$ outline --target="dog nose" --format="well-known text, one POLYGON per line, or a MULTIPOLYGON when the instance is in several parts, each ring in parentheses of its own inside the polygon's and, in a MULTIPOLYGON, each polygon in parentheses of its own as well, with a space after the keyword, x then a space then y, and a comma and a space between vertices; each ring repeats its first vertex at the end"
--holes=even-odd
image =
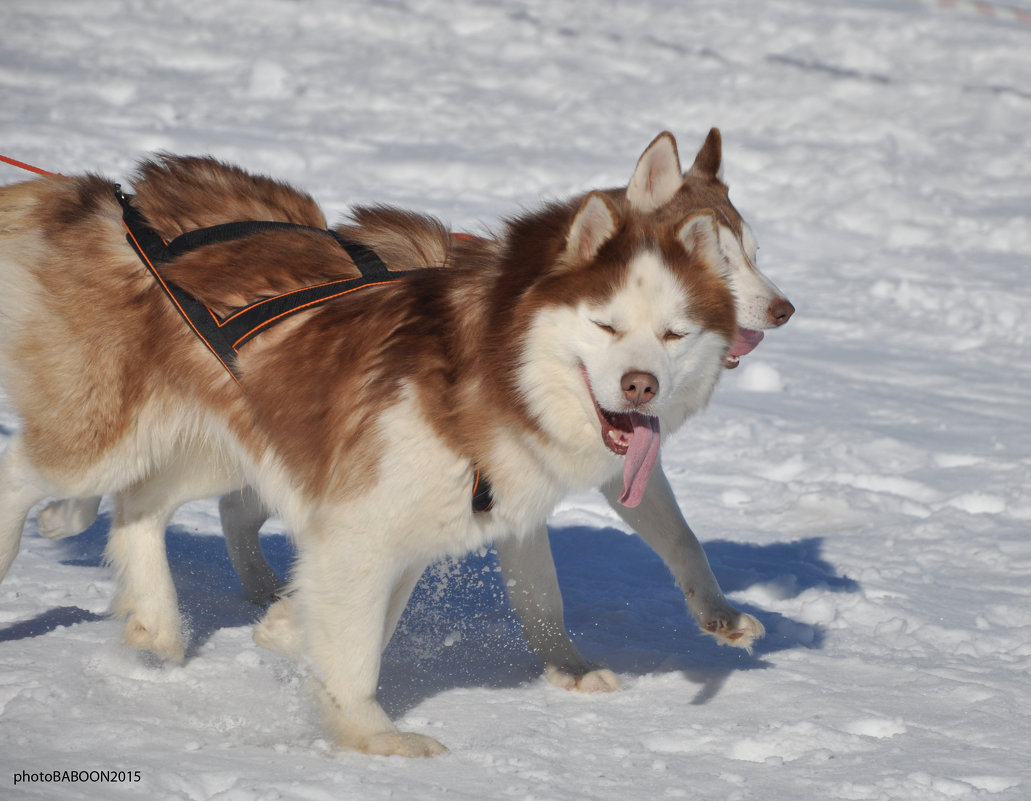
POLYGON ((636 407, 651 401, 657 395, 659 387, 657 378, 653 374, 642 371, 629 371, 621 378, 621 388, 627 400, 636 407))
POLYGON ((794 306, 785 298, 779 298, 771 303, 767 311, 768 316, 773 325, 778 327, 786 323, 795 312, 794 306))

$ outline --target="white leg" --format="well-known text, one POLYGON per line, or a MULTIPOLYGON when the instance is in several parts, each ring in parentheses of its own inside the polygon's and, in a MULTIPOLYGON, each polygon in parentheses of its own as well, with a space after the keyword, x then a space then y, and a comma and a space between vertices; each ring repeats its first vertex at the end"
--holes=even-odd
POLYGON ((132 647, 151 651, 168 660, 181 661, 184 656, 183 637, 176 592, 168 564, 164 533, 172 514, 186 501, 218 494, 230 488, 234 482, 226 470, 218 468, 218 462, 195 452, 187 458, 177 459, 152 475, 146 480, 115 495, 115 513, 106 551, 107 560, 115 569, 120 586, 112 609, 116 615, 125 618, 124 642, 132 647))
MULTIPOLYGON (((258 645, 285 655, 296 657, 301 655, 304 649, 303 636, 297 619, 296 604, 291 596, 281 598, 271 605, 261 622, 255 627, 254 640, 258 645)), ((381 650, 385 650, 393 635, 413 590, 425 570, 423 565, 406 569, 395 583, 388 602, 381 650)))
POLYGON ((115 615, 126 620, 122 639, 129 647, 150 651, 165 659, 178 662, 184 659, 184 645, 176 591, 168 564, 165 543, 165 533, 168 521, 179 504, 163 502, 160 483, 151 481, 118 494, 115 499, 115 512, 105 555, 108 562, 114 567, 119 587, 112 610, 115 615))
POLYGON ((52 502, 43 508, 37 516, 39 533, 43 536, 55 540, 77 535, 85 531, 97 519, 101 502, 100 495, 88 498, 66 499, 52 502))
POLYGON ((587 662, 572 642, 565 628, 562 600, 546 527, 542 525, 538 530, 522 538, 509 537, 497 543, 499 562, 506 585, 509 599, 521 622, 523 633, 531 648, 544 662, 546 675, 550 682, 565 689, 573 689, 583 692, 606 692, 620 689, 619 679, 610 671, 587 662))
POLYGON ((406 570, 396 582, 390 598, 384 631, 384 635, 381 650, 385 650, 393 635, 414 589, 425 570, 425 566, 420 565, 406 570))
POLYGON ((725 598, 712 572, 703 549, 684 518, 660 464, 652 472, 642 501, 638 507, 628 508, 617 502, 622 490, 621 478, 602 487, 604 495, 615 510, 655 551, 671 570, 680 589, 684 592, 688 608, 702 630, 712 635, 719 643, 743 648, 750 651, 755 640, 765 635, 764 627, 757 619, 734 608, 725 598))
POLYGON ((400 578, 390 556, 368 547, 368 538, 337 532, 308 532, 296 570, 296 590, 293 597, 307 650, 321 684, 320 698, 326 723, 339 747, 377 755, 432 756, 446 750, 439 742, 423 735, 398 732, 376 699, 381 653, 391 597, 400 578))
POLYGON ((26 517, 33 506, 48 495, 44 480, 38 474, 25 453, 23 441, 19 435, 11 438, 7 448, 0 457, 0 582, 4 578, 19 550, 21 537, 26 517))
POLYGON ((223 495, 219 502, 219 512, 230 560, 239 577, 248 601, 261 605, 268 604, 279 592, 282 585, 261 551, 259 540, 259 530, 270 516, 257 494, 251 487, 246 488, 223 495))

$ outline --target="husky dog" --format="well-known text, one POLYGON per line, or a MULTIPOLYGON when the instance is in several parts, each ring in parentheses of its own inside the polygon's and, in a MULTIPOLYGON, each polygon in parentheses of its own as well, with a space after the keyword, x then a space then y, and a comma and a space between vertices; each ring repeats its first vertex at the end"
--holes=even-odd
MULTIPOLYGON (((763 339, 763 330, 783 325, 795 311, 788 299, 756 268, 756 239, 729 199, 722 177, 722 151, 719 131, 712 128, 689 170, 682 175, 674 139, 665 133, 654 141, 648 150, 649 173, 639 171, 636 179, 668 184, 657 196, 663 197, 673 191, 672 197, 652 213, 676 221, 703 209, 715 214, 720 247, 729 269, 728 278, 735 298, 738 332, 723 365, 730 370, 763 339)), ((722 595, 698 541, 681 514, 661 467, 657 463, 638 508, 620 504, 621 486, 618 482, 602 487, 612 506, 663 558, 686 595, 687 606, 703 631, 713 635, 718 642, 747 648, 762 634, 762 626, 730 606, 722 595)), ((528 537, 501 539, 497 545, 499 562, 526 639, 544 663, 546 676, 557 686, 588 692, 610 691, 620 687, 616 675, 583 659, 564 627, 561 596, 544 526, 528 537)), ((265 605, 281 592, 282 584, 262 555, 257 534, 269 515, 255 492, 248 488, 223 495, 218 506, 229 553, 249 601, 265 605)), ((446 266, 453 262, 453 237, 440 226, 414 217, 399 220, 383 216, 382 211, 357 210, 359 226, 339 228, 343 234, 366 242, 382 254, 390 254, 389 266, 400 269, 408 265, 446 266)), ((54 503, 40 511, 40 533, 56 538, 79 533, 97 517, 100 498, 54 503)), ((300 643, 289 604, 278 602, 255 634, 260 644, 289 653, 299 651, 300 643)), ((488 251, 499 246, 494 239, 466 237, 466 249, 478 248, 488 251)), ((614 204, 626 204, 625 188, 605 193, 614 204)))
MULTIPOLYGON (((649 481, 662 438, 707 403, 738 333, 729 257, 721 232, 728 222, 717 210, 665 214, 681 183, 666 180, 671 137, 645 151, 622 199, 600 191, 519 217, 489 249, 457 246, 448 268, 415 271, 299 313, 244 344, 231 372, 190 332, 162 285, 175 285, 221 320, 259 299, 290 294, 355 268, 336 240, 305 229, 257 232, 238 242, 209 244, 163 266, 160 286, 126 242, 123 210, 114 185, 98 177, 52 177, 0 189, 0 377, 24 425, 0 459, 0 577, 14 560, 26 514, 46 496, 78 498, 114 493, 115 511, 107 553, 121 583, 114 610, 126 618, 126 643, 181 659, 182 635, 162 538, 169 516, 183 501, 249 485, 295 532, 299 553, 290 598, 301 648, 315 667, 326 724, 340 747, 378 754, 431 755, 444 749, 430 736, 398 732, 376 700, 380 655, 418 577, 431 561, 489 543, 539 537, 549 511, 570 490, 602 485, 623 504, 636 506, 659 485, 658 516, 679 516, 665 481, 649 481), (489 478, 494 503, 487 512, 474 510, 469 489, 480 474, 489 478)), ((324 230, 326 221, 312 200, 288 187, 208 160, 168 158, 142 166, 132 202, 162 239, 238 220, 270 220, 324 230)), ((692 571, 711 596, 705 626, 739 645, 762 633, 758 622, 726 605, 706 566, 692 571)))
MULTIPOLYGON (((738 329, 723 366, 731 370, 763 340, 763 330, 783 326, 795 312, 792 303, 756 267, 757 243, 750 228, 732 204, 722 177, 722 148, 719 130, 712 128, 690 169, 682 175, 675 140, 668 134, 659 135, 646 152, 649 173, 639 169, 634 179, 664 186, 655 195, 672 198, 650 212, 672 223, 703 209, 715 214, 719 239, 735 301, 738 329)), ((660 464, 655 465, 639 504, 627 504, 619 477, 600 487, 612 507, 663 558, 685 595, 689 609, 701 629, 721 643, 749 649, 764 632, 759 621, 733 608, 723 596, 702 549, 681 512, 660 464)), ((526 640, 543 661, 547 678, 558 687, 586 692, 606 692, 620 688, 617 675, 585 660, 565 629, 561 595, 545 526, 529 537, 501 539, 495 546, 511 604, 520 619, 526 640)), ((282 587, 261 554, 257 532, 269 516, 252 490, 229 494, 220 500, 220 513, 230 555, 250 600, 265 602, 279 593, 282 587)), ((301 647, 288 598, 275 603, 256 632, 256 640, 265 647, 296 655, 301 647)), ((433 239, 433 231, 411 240, 420 244, 419 254, 445 264, 450 236, 441 231, 436 251, 426 244, 433 239)), ((398 267, 417 259, 416 253, 405 254, 403 241, 394 241, 391 250, 403 258, 398 267)), ((627 189, 606 191, 613 203, 626 205, 627 189)), ((483 249, 497 246, 493 239, 473 239, 483 249)))

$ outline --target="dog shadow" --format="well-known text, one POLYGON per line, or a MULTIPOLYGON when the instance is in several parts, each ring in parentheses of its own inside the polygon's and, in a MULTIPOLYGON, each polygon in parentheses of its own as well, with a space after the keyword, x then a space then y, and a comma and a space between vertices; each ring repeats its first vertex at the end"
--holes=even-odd
MULTIPOLYGON (((641 539, 612 528, 568 527, 549 530, 564 605, 566 626, 583 656, 628 677, 678 672, 698 688, 691 703, 703 704, 712 699, 734 672, 767 668, 766 655, 785 650, 823 647, 824 630, 745 603, 734 604, 762 620, 768 632, 751 653, 722 646, 700 631, 687 611, 684 598, 661 559, 641 539)), ((509 607, 495 554, 488 552, 432 567, 417 587, 384 659, 380 700, 391 715, 400 716, 427 698, 454 687, 513 687, 538 679, 543 665, 526 647, 518 620, 509 607)), ((705 551, 722 588, 729 593, 763 584, 776 598, 789 598, 813 588, 852 593, 860 590, 857 581, 841 576, 822 555, 823 539, 815 537, 792 542, 763 545, 723 541, 705 542, 705 551)))
MULTIPOLYGON (((697 628, 686 609, 684 599, 663 562, 640 539, 615 529, 584 526, 551 529, 550 537, 564 603, 566 625, 583 656, 626 676, 679 672, 698 688, 692 703, 702 704, 715 697, 729 676, 738 671, 767 668, 766 655, 784 650, 823 647, 824 630, 744 603, 734 604, 762 620, 768 631, 750 655, 740 649, 721 647, 697 628)), ((516 687, 539 679, 542 665, 522 638, 519 621, 510 609, 496 556, 489 548, 462 560, 445 560, 429 568, 417 586, 382 661, 380 699, 388 713, 397 718, 440 692, 463 687, 516 687)), ((220 629, 247 626, 260 619, 264 609, 247 602, 228 557, 223 537, 196 533, 173 524, 166 536, 169 559, 189 637, 189 659, 220 629)), ((815 587, 830 592, 857 592, 859 584, 839 574, 822 555, 823 538, 760 545, 716 540, 705 543, 706 553, 723 590, 730 593, 762 584, 777 598, 788 598, 815 587)), ((0 630, 0 642, 44 635, 58 627, 98 620, 102 617, 75 607, 59 607, 0 630)), ((104 515, 83 534, 61 541, 63 564, 101 567, 109 520, 104 515)), ((263 534, 261 547, 277 575, 286 576, 296 555, 288 537, 282 534, 263 534)))

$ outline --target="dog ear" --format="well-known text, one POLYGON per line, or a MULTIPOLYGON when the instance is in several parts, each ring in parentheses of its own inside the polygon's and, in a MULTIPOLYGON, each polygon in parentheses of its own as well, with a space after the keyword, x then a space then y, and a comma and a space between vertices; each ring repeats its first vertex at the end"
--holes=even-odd
POLYGON ((687 175, 703 179, 723 181, 721 133, 719 129, 714 127, 710 131, 687 175))
POLYGON ((646 149, 640 158, 634 173, 628 185, 626 197, 632 209, 644 213, 651 212, 669 202, 680 187, 683 179, 676 142, 672 134, 667 131, 658 135, 646 149))
POLYGON ((591 192, 582 203, 571 225, 567 239, 565 252, 567 257, 574 263, 585 263, 593 259, 601 248, 615 233, 618 226, 616 212, 610 200, 601 192, 591 192))
POLYGON ((715 215, 710 211, 704 210, 692 213, 682 222, 677 230, 677 236, 689 254, 697 256, 707 265, 721 275, 729 275, 730 266, 721 247, 715 215))

